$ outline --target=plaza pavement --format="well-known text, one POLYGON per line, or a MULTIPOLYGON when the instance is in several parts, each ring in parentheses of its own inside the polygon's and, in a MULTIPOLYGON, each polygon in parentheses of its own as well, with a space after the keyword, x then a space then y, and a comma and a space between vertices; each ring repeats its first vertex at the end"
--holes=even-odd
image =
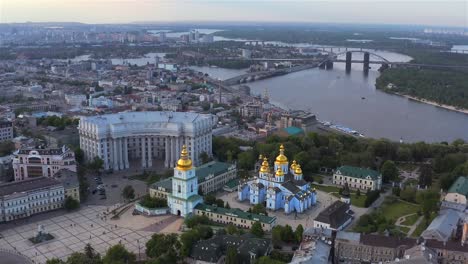
POLYGON ((130 209, 121 216, 121 220, 110 220, 103 217, 108 208, 104 206, 84 206, 79 210, 71 213, 55 212, 34 216, 28 220, 16 225, 10 223, 0 226, 0 233, 3 237, 0 241, 0 249, 16 251, 28 257, 35 263, 45 263, 47 259, 56 258, 65 259, 74 252, 82 252, 86 244, 90 243, 94 249, 102 255, 112 246, 120 243, 138 256, 144 258, 145 244, 155 232, 170 232, 179 228, 182 220, 171 216, 152 217, 138 216, 133 216, 130 209), (38 225, 43 225, 46 232, 52 234, 55 238, 49 241, 35 245, 27 239, 36 235, 38 225), (127 224, 122 226, 122 222, 127 224))

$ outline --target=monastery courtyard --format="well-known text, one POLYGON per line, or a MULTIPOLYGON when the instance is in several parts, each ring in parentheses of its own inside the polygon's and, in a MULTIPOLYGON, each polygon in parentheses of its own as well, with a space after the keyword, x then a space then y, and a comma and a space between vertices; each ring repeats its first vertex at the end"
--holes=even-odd
POLYGON ((19 252, 29 258, 35 263, 45 263, 47 259, 56 258, 66 259, 71 254, 77 251, 82 252, 86 244, 90 243, 96 251, 103 255, 109 247, 120 243, 138 256, 139 252, 143 259, 145 252, 145 245, 154 233, 164 233, 179 232, 183 219, 177 216, 169 215, 156 217, 132 216, 132 209, 128 210, 117 220, 113 220, 103 217, 103 213, 107 211, 107 206, 83 206, 80 210, 70 213, 63 211, 57 211, 39 215, 21 221, 17 224, 8 224, 0 226, 0 248, 19 252), (55 238, 49 241, 35 245, 27 239, 37 234, 38 225, 43 225, 45 232, 52 234, 55 238))
MULTIPOLYGON (((276 222, 277 225, 284 225, 289 224, 294 230, 300 223, 304 228, 313 226, 313 220, 320 212, 331 204, 339 198, 324 192, 317 190, 317 204, 301 214, 297 214, 293 213, 286 215, 282 209, 274 212, 269 210, 267 211, 269 216, 276 216, 277 219, 276 222)), ((231 193, 223 191, 217 194, 216 197, 228 202, 231 208, 239 208, 246 211, 253 206, 247 201, 240 202, 237 198, 238 193, 235 191, 231 193)))

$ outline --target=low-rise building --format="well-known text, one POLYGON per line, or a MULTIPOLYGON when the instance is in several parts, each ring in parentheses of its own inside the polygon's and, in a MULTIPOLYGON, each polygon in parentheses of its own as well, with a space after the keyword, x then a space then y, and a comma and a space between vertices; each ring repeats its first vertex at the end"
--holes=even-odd
POLYGON ((224 263, 224 258, 228 248, 231 246, 235 248, 237 252, 238 258, 237 260, 239 264, 246 264, 255 263, 255 260, 262 256, 270 255, 269 254, 273 248, 269 239, 264 239, 253 237, 250 234, 246 234, 241 236, 227 235, 217 235, 207 240, 198 241, 192 248, 190 257, 194 260, 194 263, 224 263))
POLYGON ((349 204, 345 203, 341 201, 335 201, 335 202, 320 212, 318 216, 314 219, 313 224, 313 228, 324 228, 334 230, 341 230, 347 226, 351 222, 353 218, 351 214, 349 214, 349 204))
POLYGON ((37 178, 27 179, 23 181, 0 184, 0 206, 1 210, 0 221, 5 222, 27 217, 36 214, 52 210, 55 210, 63 207, 65 196, 65 190, 63 185, 61 182, 51 178, 43 177, 39 177, 37 178))
POLYGON ((465 210, 467 206, 468 186, 468 177, 460 176, 451 186, 448 190, 442 202, 442 207, 449 208, 461 211, 465 210))
POLYGON ((15 181, 20 181, 32 178, 45 176, 46 177, 53 177, 55 173, 62 169, 67 169, 76 173, 77 170, 74 152, 70 149, 64 146, 62 148, 46 149, 21 149, 16 152, 13 161, 13 168, 15 181))
POLYGON ((11 121, 5 120, 0 120, 0 142, 10 140, 14 139, 13 138, 13 125, 11 121))
POLYGON ((452 209, 448 209, 441 212, 431 223, 421 235, 422 238, 427 239, 433 239, 439 241, 446 242, 451 239, 455 237, 458 227, 461 221, 461 217, 458 211, 452 209))
POLYGON ((276 217, 272 217, 264 215, 258 214, 249 213, 237 208, 223 208, 215 206, 203 204, 198 204, 194 209, 194 215, 203 215, 207 216, 210 220, 217 223, 226 224, 232 224, 236 226, 241 228, 250 229, 255 222, 259 222, 262 226, 263 230, 270 231, 276 224, 276 217))
POLYGON ((382 185, 382 175, 378 172, 374 170, 356 167, 350 166, 342 166, 337 168, 333 176, 333 183, 340 186, 343 186, 347 183, 350 189, 359 189, 365 191, 371 190, 372 191, 376 190, 380 190, 382 185))
POLYGON ((405 256, 405 251, 417 245, 416 239, 406 238, 401 238, 389 236, 364 234, 349 232, 339 231, 336 236, 335 240, 334 255, 334 263, 383 263, 393 261, 397 259, 401 259, 405 256))
POLYGON ((293 126, 301 128, 305 133, 310 132, 315 128, 318 123, 318 122, 315 115, 311 113, 299 110, 282 114, 279 124, 279 128, 282 129, 293 126))
MULTIPOLYGON (((237 178, 237 169, 235 164, 233 164, 222 162, 213 161, 202 165, 196 168, 196 173, 198 180, 199 190, 204 194, 214 192, 223 189, 226 183, 230 182, 232 180, 237 178)), ((155 183, 150 186, 149 192, 152 197, 167 198, 167 195, 172 192, 172 179, 168 178, 155 183)))
POLYGON ((304 231, 303 236, 301 243, 299 247, 295 252, 293 258, 290 263, 293 264, 328 264, 331 250, 333 237, 332 236, 332 230, 328 229, 318 228, 309 228, 304 231))
POLYGON ((80 187, 78 178, 77 173, 68 169, 61 169, 55 173, 54 178, 62 183, 64 187, 65 193, 65 198, 70 197, 78 201, 80 201, 80 187))

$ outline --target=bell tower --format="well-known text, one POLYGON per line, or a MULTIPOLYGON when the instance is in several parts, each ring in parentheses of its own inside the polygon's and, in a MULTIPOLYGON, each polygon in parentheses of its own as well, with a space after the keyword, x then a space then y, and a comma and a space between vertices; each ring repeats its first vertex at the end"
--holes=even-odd
POLYGON ((192 213, 193 209, 197 204, 202 202, 202 197, 198 195, 198 180, 195 169, 192 165, 186 146, 184 145, 182 148, 180 159, 178 160, 175 168, 174 169, 174 175, 172 178, 172 194, 168 196, 168 204, 171 209, 171 213, 177 215, 184 216, 190 213, 192 213))

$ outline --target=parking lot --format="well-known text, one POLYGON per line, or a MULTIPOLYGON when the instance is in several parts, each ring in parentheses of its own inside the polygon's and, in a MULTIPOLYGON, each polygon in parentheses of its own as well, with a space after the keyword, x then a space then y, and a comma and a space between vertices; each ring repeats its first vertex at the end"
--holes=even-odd
POLYGON ((90 187, 88 198, 85 203, 91 205, 104 205, 108 206, 124 202, 122 195, 122 191, 125 186, 130 185, 134 187, 135 193, 135 197, 139 197, 147 193, 147 187, 146 183, 141 181, 128 179, 129 172, 122 171, 110 174, 103 173, 101 176, 93 175, 88 175, 89 189, 90 187), (98 185, 101 185, 103 191, 98 190, 98 185), (97 177, 98 181, 95 181, 97 177))

